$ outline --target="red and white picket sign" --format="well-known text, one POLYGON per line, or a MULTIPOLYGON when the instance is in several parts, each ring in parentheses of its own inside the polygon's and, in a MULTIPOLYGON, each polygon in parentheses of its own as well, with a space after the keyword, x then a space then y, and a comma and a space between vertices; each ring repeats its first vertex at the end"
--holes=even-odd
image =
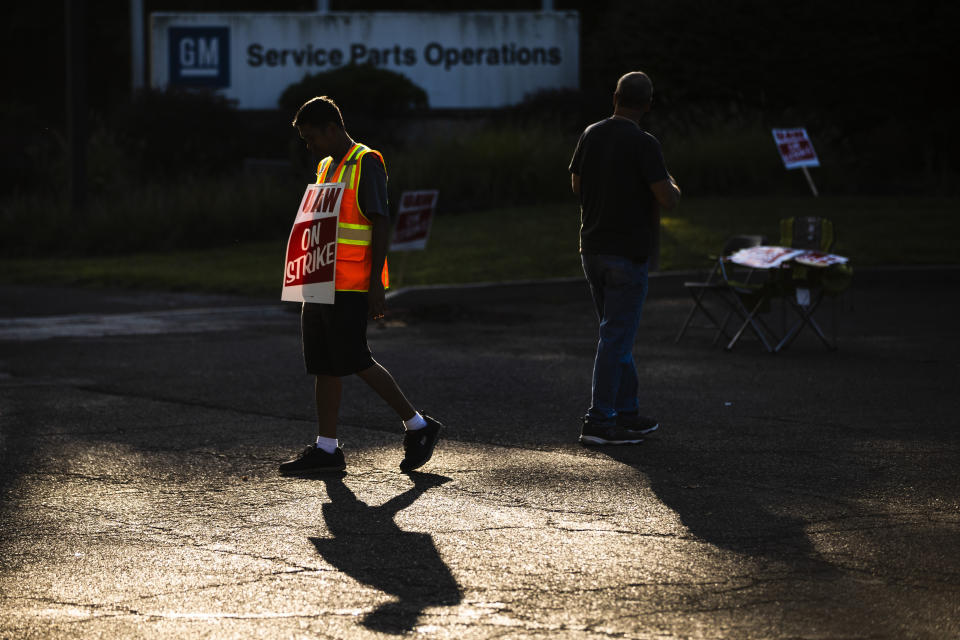
POLYGON ((781 158, 784 163, 786 169, 791 169, 803 167, 816 167, 820 165, 817 155, 805 128, 793 128, 789 129, 773 129, 772 132, 781 158))
POLYGON ((335 272, 338 220, 342 197, 345 185, 341 183, 321 183, 307 186, 288 239, 281 299, 285 301, 333 304, 335 293, 335 272))
POLYGON ((419 191, 406 191, 401 194, 391 245, 391 251, 409 251, 425 249, 436 208, 438 194, 438 190, 423 190, 419 191))
POLYGON ((775 268, 801 254, 804 250, 777 246, 755 246, 739 250, 729 256, 728 260, 740 265, 758 269, 768 269, 775 268))
POLYGON ((814 196, 818 196, 818 192, 807 167, 818 167, 820 164, 814 148, 805 128, 791 128, 789 129, 773 129, 772 133, 780 155, 786 169, 801 168, 803 173, 814 196))
POLYGON ((839 255, 818 251, 776 246, 756 246, 739 250, 731 255, 727 259, 734 263, 753 268, 762 269, 769 269, 776 268, 787 262, 792 261, 806 266, 817 267, 825 267, 837 264, 843 264, 848 262, 848 258, 839 255))

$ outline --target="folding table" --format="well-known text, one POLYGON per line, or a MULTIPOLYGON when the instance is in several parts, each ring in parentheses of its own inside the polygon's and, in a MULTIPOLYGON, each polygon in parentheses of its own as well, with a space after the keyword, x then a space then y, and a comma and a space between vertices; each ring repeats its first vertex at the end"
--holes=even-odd
POLYGON ((722 276, 731 294, 728 300, 732 309, 742 321, 740 326, 726 346, 725 350, 732 350, 746 330, 750 329, 769 353, 775 352, 776 334, 763 320, 759 314, 770 306, 774 299, 783 295, 784 289, 780 267, 804 251, 780 246, 756 246, 740 250, 721 261, 722 276), (730 264, 746 267, 752 271, 757 270, 765 272, 765 277, 758 281, 738 281, 731 277, 730 264))
MULTIPOLYGON (((721 297, 728 293, 728 286, 721 275, 722 259, 741 249, 761 245, 765 242, 766 237, 758 235, 737 235, 729 238, 725 244, 719 256, 712 256, 713 266, 705 279, 701 281, 687 281, 683 283, 684 289, 690 293, 692 300, 692 304, 686 317, 673 342, 679 342, 690 326, 703 326, 691 324, 698 313, 708 320, 709 324, 702 327, 715 330, 713 342, 715 345, 722 335, 727 341, 731 337, 726 330, 732 310, 728 310, 726 316, 722 322, 714 315, 716 311, 708 308, 708 300, 717 297, 721 297)), ((729 306, 729 302, 724 300, 725 306, 729 306)))
MULTIPOLYGON (((837 349, 836 341, 828 339, 814 316, 825 296, 826 290, 819 278, 805 279, 805 287, 794 287, 794 295, 786 295, 787 306, 795 311, 799 318, 785 334, 774 350, 778 352, 790 345, 804 327, 809 327, 818 337, 827 349, 832 351, 837 349)), ((822 275, 828 269, 840 265, 846 265, 848 261, 845 257, 820 251, 805 251, 791 259, 791 264, 801 267, 809 267, 822 275)))
POLYGON ((769 276, 760 284, 745 285, 729 281, 724 268, 724 278, 736 295, 732 297, 733 307, 744 321, 725 349, 731 350, 745 330, 749 328, 756 334, 768 352, 778 352, 790 345, 804 327, 810 327, 829 350, 836 350, 836 344, 828 339, 813 316, 824 297, 825 291, 817 282, 803 281, 806 286, 798 287, 793 283, 790 270, 799 267, 818 269, 847 263, 847 258, 819 251, 772 246, 759 246, 741 250, 730 256, 726 261, 755 269, 769 271, 769 276), (798 318, 774 347, 764 334, 774 335, 757 313, 774 299, 780 297, 784 298, 788 307, 794 310, 798 318), (750 300, 750 306, 745 305, 745 300, 750 300))

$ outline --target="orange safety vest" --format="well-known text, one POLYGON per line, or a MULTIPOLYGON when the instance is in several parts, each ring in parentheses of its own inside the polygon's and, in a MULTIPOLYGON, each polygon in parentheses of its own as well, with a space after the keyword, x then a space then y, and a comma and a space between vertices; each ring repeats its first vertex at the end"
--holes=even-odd
MULTIPOLYGON (((373 225, 360 209, 358 198, 358 187, 360 179, 362 157, 368 153, 375 153, 383 163, 383 158, 380 153, 356 142, 331 173, 332 158, 328 156, 319 162, 317 172, 317 183, 331 182, 336 183, 341 182, 345 184, 339 215, 335 275, 335 291, 368 292, 372 267, 372 246, 373 225)), ((389 280, 387 263, 385 258, 382 273, 382 281, 385 288, 389 287, 389 280)))

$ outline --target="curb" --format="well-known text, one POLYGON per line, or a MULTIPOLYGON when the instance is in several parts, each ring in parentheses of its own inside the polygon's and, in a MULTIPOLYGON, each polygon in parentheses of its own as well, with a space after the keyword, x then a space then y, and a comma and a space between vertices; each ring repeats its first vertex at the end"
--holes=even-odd
MULTIPOLYGON (((584 276, 571 277, 508 281, 453 284, 417 285, 399 288, 389 291, 386 296, 387 301, 406 303, 409 297, 414 304, 417 299, 433 294, 446 294, 454 297, 472 294, 481 295, 495 289, 499 290, 503 295, 524 298, 529 297, 532 288, 542 293, 543 288, 552 289, 580 285, 586 290, 587 285, 584 276)), ((904 266, 884 266, 854 267, 853 287, 883 285, 960 284, 960 265, 908 265, 904 266)), ((683 281, 704 278, 708 268, 691 270, 661 271, 650 273, 651 296, 672 295, 683 292, 683 281)))

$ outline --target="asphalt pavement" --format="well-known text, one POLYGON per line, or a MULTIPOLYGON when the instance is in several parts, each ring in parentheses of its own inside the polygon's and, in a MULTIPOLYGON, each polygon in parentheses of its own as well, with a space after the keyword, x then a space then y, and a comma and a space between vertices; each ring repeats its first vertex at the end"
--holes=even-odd
MULTIPOLYGON (((690 304, 679 274, 654 276, 635 351, 641 374, 643 411, 660 419, 661 429, 638 446, 584 448, 576 442, 587 401, 597 325, 585 284, 579 280, 476 287, 407 289, 391 295, 387 323, 369 329, 374 356, 390 369, 413 403, 448 426, 433 460, 418 473, 400 474, 402 430, 389 408, 356 378, 345 380, 340 430, 348 467, 343 475, 279 477, 275 467, 316 435, 311 380, 302 370, 296 308, 276 301, 224 296, 3 286, 0 296, 0 639, 17 638, 604 638, 960 638, 960 445, 958 269, 880 269, 856 272, 853 288, 836 306, 838 350, 828 352, 808 329, 786 351, 770 356, 750 334, 730 352, 713 345, 711 331, 696 327, 677 344, 673 340, 690 304)), ((817 317, 832 332, 835 308, 828 302, 817 317)), ((781 329, 785 319, 775 309, 768 321, 781 329)))

